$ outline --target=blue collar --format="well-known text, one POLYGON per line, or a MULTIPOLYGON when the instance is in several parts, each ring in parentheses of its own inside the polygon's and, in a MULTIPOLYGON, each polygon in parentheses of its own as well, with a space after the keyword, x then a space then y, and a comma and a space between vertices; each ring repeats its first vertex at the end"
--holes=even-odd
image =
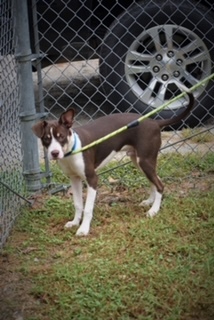
POLYGON ((65 154, 64 153, 64 158, 69 156, 72 155, 73 152, 76 151, 78 142, 79 141, 79 137, 77 133, 73 131, 72 132, 72 133, 74 137, 74 141, 71 151, 65 154))

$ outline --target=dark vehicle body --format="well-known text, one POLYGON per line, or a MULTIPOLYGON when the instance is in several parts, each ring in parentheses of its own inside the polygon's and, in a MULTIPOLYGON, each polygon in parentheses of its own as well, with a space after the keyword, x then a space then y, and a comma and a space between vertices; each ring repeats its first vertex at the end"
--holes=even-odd
MULTIPOLYGON (((32 52, 38 54, 39 49, 42 67, 61 62, 100 58, 100 75, 104 91, 110 102, 117 105, 121 111, 126 111, 131 107, 141 114, 151 111, 180 93, 179 83, 189 88, 213 73, 214 49, 213 39, 214 29, 214 5, 212 0, 196 1, 192 0, 182 1, 165 1, 161 0, 151 1, 127 1, 121 0, 115 1, 105 0, 97 1, 93 0, 51 1, 36 0, 36 7, 37 15, 33 14, 34 0, 28 0, 32 52), (33 29, 33 25, 38 25, 38 33, 33 29)), ((197 101, 197 106, 190 117, 186 120, 186 124, 192 127, 205 121, 214 114, 213 105, 214 85, 210 83, 195 90, 194 94, 197 101)), ((184 98, 172 104, 158 115, 163 118, 167 118, 181 112, 184 106, 189 102, 184 98)), ((36 63, 33 62, 33 67, 36 71, 36 63)))

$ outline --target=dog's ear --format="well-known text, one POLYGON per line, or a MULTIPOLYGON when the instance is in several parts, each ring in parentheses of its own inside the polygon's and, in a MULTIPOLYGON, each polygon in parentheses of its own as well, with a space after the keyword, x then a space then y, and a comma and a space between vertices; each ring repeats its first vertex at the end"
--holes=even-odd
POLYGON ((62 114, 60 117, 59 122, 59 124, 63 124, 67 129, 68 127, 68 129, 72 127, 73 121, 75 115, 75 111, 72 107, 71 109, 69 109, 63 113, 62 114))
POLYGON ((45 121, 41 121, 39 122, 32 127, 32 130, 34 133, 38 138, 42 138, 44 134, 45 126, 46 128, 47 122, 45 121))

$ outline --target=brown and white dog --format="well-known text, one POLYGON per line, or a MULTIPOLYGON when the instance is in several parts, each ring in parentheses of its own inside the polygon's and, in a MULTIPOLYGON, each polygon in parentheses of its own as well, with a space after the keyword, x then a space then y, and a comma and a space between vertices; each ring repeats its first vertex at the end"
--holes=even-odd
POLYGON ((77 231, 76 235, 88 235, 92 218, 95 199, 97 191, 98 178, 96 171, 108 163, 117 152, 125 149, 133 162, 138 168, 144 172, 151 184, 151 192, 149 198, 140 204, 144 206, 151 206, 146 216, 152 217, 157 214, 160 208, 162 196, 164 188, 162 183, 156 172, 156 167, 157 157, 161 144, 161 128, 172 125, 184 119, 190 112, 194 104, 194 98, 192 93, 188 92, 189 104, 183 113, 171 119, 159 120, 148 119, 136 126, 131 126, 131 128, 117 135, 86 151, 72 155, 73 150, 77 150, 106 135, 132 122, 137 122, 139 115, 133 113, 115 114, 101 117, 90 123, 74 129, 73 131, 72 127, 75 113, 73 109, 69 109, 61 115, 58 121, 41 121, 33 126, 33 131, 37 137, 41 139, 43 145, 47 150, 49 159, 57 160, 64 173, 71 179, 75 211, 75 215, 73 220, 66 223, 65 227, 68 228, 75 226, 80 226, 77 231), (83 206, 82 189, 82 182, 84 179, 87 184, 87 196, 85 206, 83 206))

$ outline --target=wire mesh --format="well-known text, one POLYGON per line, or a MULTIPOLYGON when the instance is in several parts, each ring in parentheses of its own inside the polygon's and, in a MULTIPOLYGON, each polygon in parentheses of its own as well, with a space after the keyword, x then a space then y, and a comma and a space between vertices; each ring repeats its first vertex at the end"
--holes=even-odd
MULTIPOLYGON (((212 1, 177 0, 171 1, 156 0, 144 1, 126 1, 120 0, 113 2, 106 0, 75 0, 69 1, 27 0, 28 7, 32 58, 33 77, 37 112, 42 113, 47 112, 50 118, 57 118, 64 111, 71 107, 76 109, 76 125, 81 125, 100 116, 116 112, 136 112, 141 115, 156 108, 180 93, 179 83, 189 87, 213 73, 214 46, 213 42, 214 20, 214 5, 212 1)), ((21 199, 17 194, 23 194, 22 161, 19 114, 20 105, 18 73, 14 50, 15 45, 13 0, 1 0, 0 37, 0 79, 1 83, 0 108, 1 133, 0 184, 0 247, 3 245, 21 205, 21 199)), ((187 120, 163 133, 163 143, 161 152, 175 152, 185 154, 200 152, 202 159, 205 154, 213 151, 213 125, 214 111, 213 104, 214 86, 212 81, 195 91, 196 106, 187 120)), ((159 118, 172 117, 182 111, 188 100, 183 98, 155 116, 159 118)), ((120 156, 116 158, 117 166, 124 158, 120 156)), ((46 161, 46 177, 49 169, 46 161)), ((41 148, 41 159, 44 152, 41 148)))
POLYGON ((14 24, 12 5, 12 1, 1 1, 1 7, 0 46, 1 50, 0 61, 0 124, 0 178, 0 249, 6 241, 14 221, 20 211, 21 201, 20 197, 11 190, 11 189, 18 193, 23 193, 22 163, 21 142, 21 134, 19 118, 19 89, 17 73, 17 66, 14 54, 14 35, 13 30, 14 24))
MULTIPOLYGON (((180 93, 179 83, 183 84, 189 88, 212 73, 213 69, 214 46, 212 39, 214 24, 214 4, 210 1, 131 1, 127 2, 121 1, 112 2, 106 1, 56 1, 52 2, 33 0, 28 8, 31 12, 31 30, 32 48, 36 54, 40 53, 40 58, 33 62, 34 71, 34 79, 37 111, 46 110, 51 118, 57 118, 62 112, 71 107, 75 108, 77 114, 76 119, 76 125, 81 125, 100 116, 115 112, 136 112, 140 114, 144 114, 162 104, 180 93)), ((192 114, 185 122, 174 127, 171 131, 163 133, 163 151, 170 144, 170 152, 194 153, 199 151, 204 154, 213 150, 213 139, 203 139, 203 143, 187 140, 185 136, 195 134, 190 130, 180 130, 184 127, 205 128, 213 135, 212 125, 213 121, 213 94, 214 87, 212 82, 197 89, 194 93, 196 100, 196 106, 192 114)), ((156 116, 163 118, 172 117, 180 112, 187 103, 187 99, 181 99, 156 116)))

